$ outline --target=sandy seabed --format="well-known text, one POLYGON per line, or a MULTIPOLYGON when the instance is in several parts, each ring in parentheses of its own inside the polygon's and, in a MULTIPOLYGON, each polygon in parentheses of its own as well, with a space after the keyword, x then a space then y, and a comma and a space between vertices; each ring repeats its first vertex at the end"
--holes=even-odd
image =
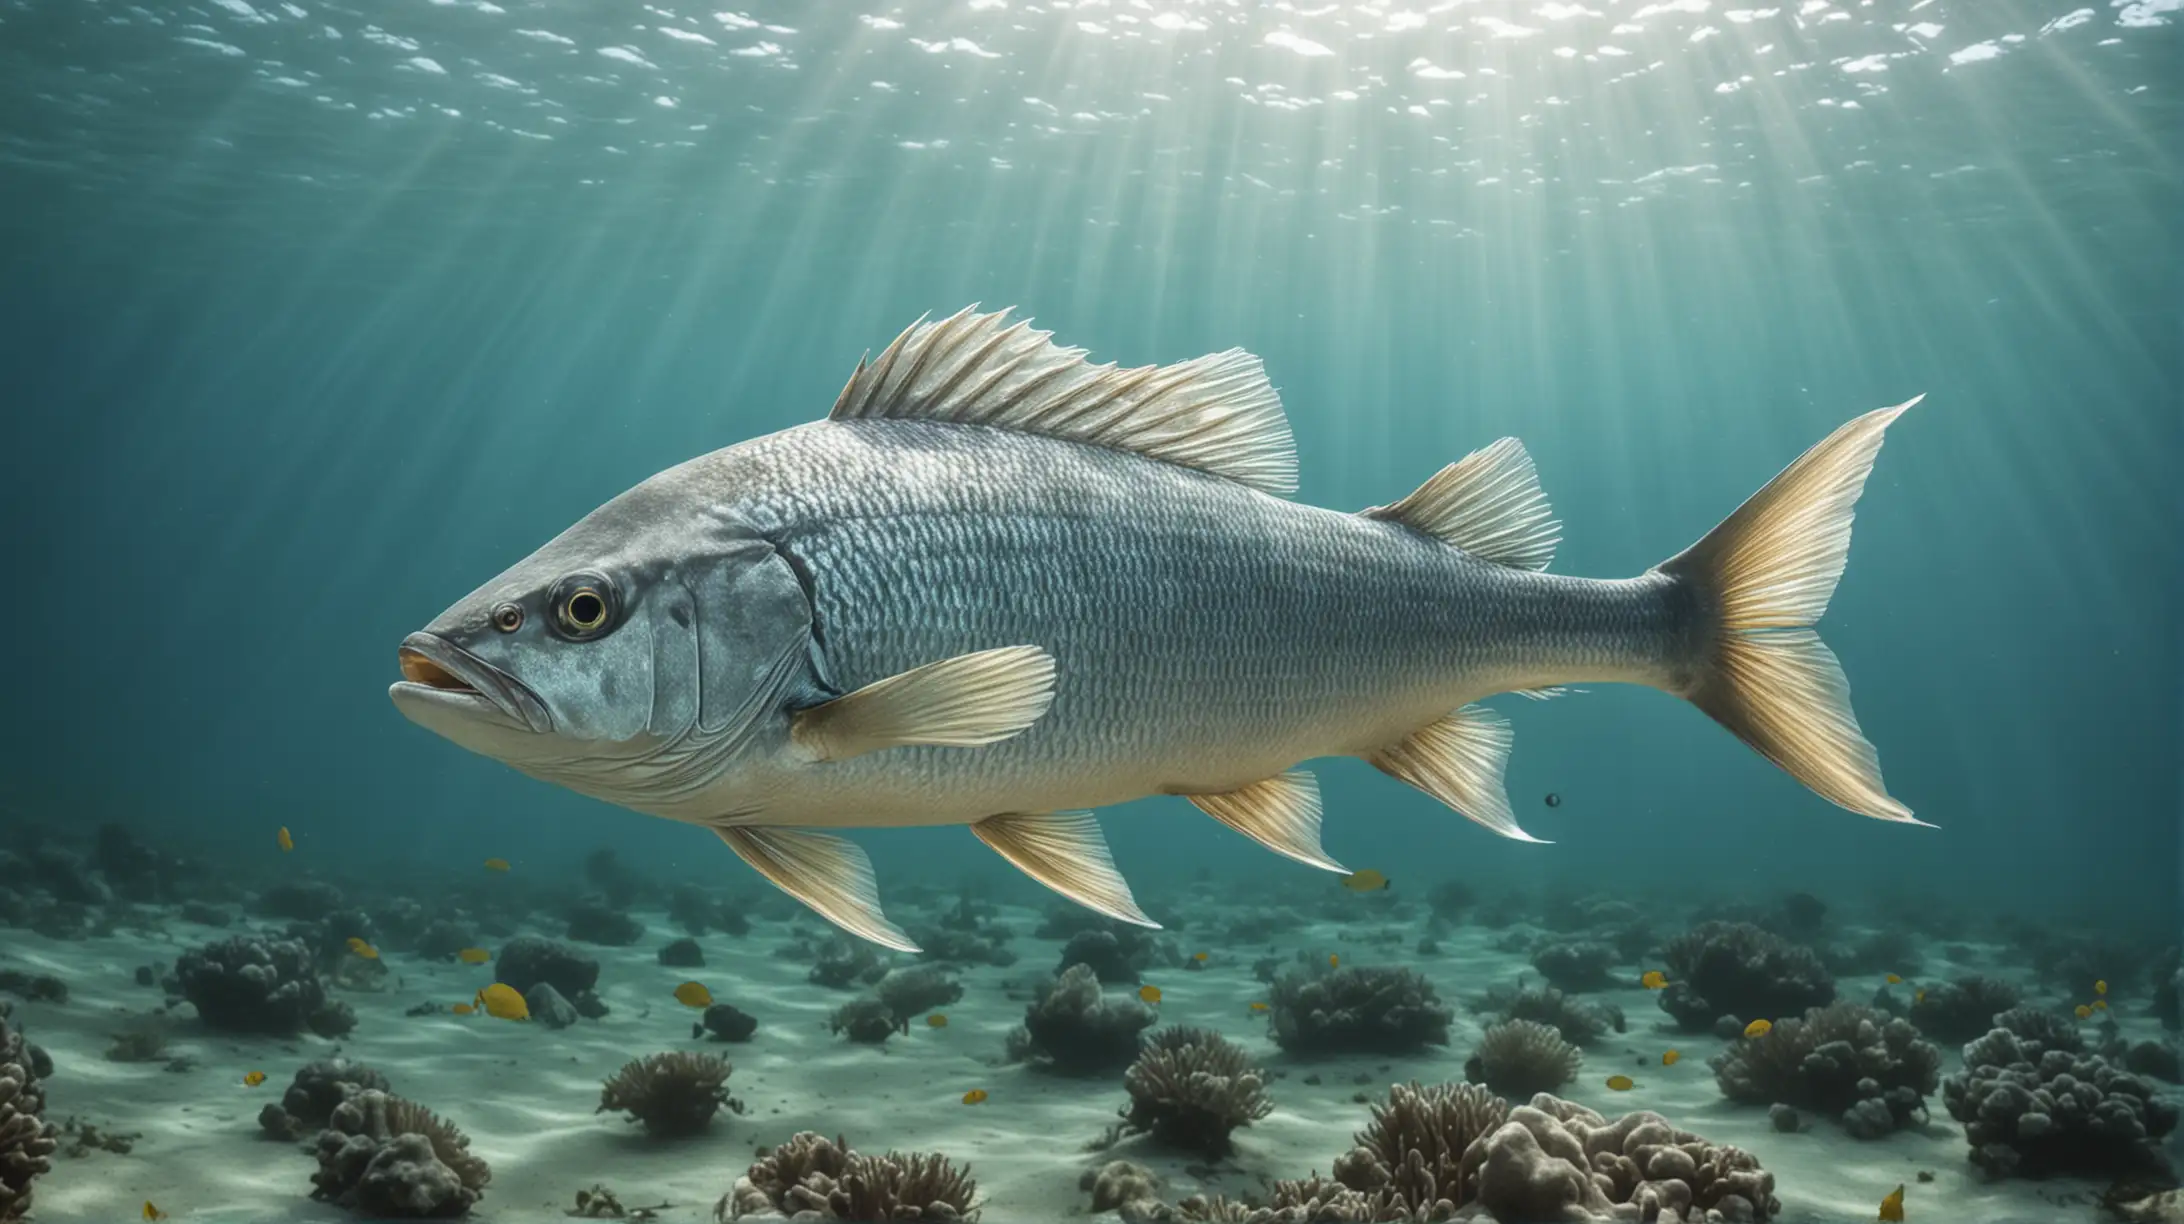
MULTIPOLYGON (((108 1040, 131 1017, 160 1007, 160 988, 135 984, 139 965, 166 972, 183 949, 238 933, 174 920, 163 937, 123 936, 64 942, 9 930, 5 966, 66 979, 68 1003, 18 1003, 14 1018, 54 1059, 46 1116, 137 1136, 129 1153, 60 1154, 36 1191, 36 1221, 135 1221, 147 1199, 178 1221, 338 1221, 349 1213, 308 1199, 315 1162, 302 1146, 266 1138, 256 1120, 304 1062, 343 1053, 385 1073, 395 1090, 460 1125, 494 1173, 474 1220, 562 1219, 578 1190, 603 1182, 629 1207, 661 1205, 659 1221, 705 1221, 756 1150, 805 1129, 846 1136, 858 1150, 937 1150, 972 1166, 988 1224, 1088 1217, 1080 1172, 1109 1159, 1131 1159, 1161 1174, 1169 1202, 1192 1193, 1258 1194, 1266 1180, 1326 1171, 1391 1082, 1457 1080, 1482 1027, 1466 1000, 1533 971, 1522 954, 1493 949, 1499 932, 1462 928, 1430 955, 1350 943, 1356 926, 1324 921, 1281 936, 1279 947, 1340 953, 1349 964, 1400 962, 1427 975, 1457 1012, 1447 1047, 1408 1057, 1291 1058, 1273 1044, 1250 1004, 1267 996, 1250 965, 1266 949, 1209 950, 1201 971, 1153 969, 1162 1022, 1212 1027, 1242 1044, 1270 1074, 1274 1113, 1237 1134, 1237 1152, 1216 1164, 1159 1150, 1141 1137, 1092 1151, 1126 1099, 1118 1076, 1078 1081, 1004 1061, 1004 1040, 1021 1019, 1031 980, 1052 968, 1061 943, 1017 935, 1018 964, 958 969, 966 993, 940 1029, 919 1024, 881 1047, 853 1044, 829 1032, 828 1016, 854 995, 807 982, 807 963, 771 951, 810 922, 756 921, 750 935, 704 937, 705 969, 664 968, 655 951, 682 933, 657 924, 629 948, 580 946, 603 964, 598 992, 612 1012, 560 1031, 477 1016, 404 1014, 422 1002, 458 1003, 492 980, 492 968, 387 954, 393 985, 380 993, 338 992, 360 1019, 347 1039, 241 1037, 208 1031, 180 1004, 168 1054, 189 1059, 190 1070, 106 1060, 108 1040), (595 1113, 601 1082, 634 1056, 702 1047, 730 1058, 741 1117, 723 1111, 705 1136, 654 1140, 619 1115, 595 1113), (753 1041, 733 1045, 692 1040, 694 1012, 673 1000, 674 986, 693 977, 761 1022, 753 1041), (989 1092, 983 1104, 961 1103, 972 1088, 989 1092)), ((1772 1131, 1766 1110, 1725 1102, 1705 1061, 1723 1044, 1709 1035, 1675 1034, 1647 991, 1635 986, 1584 996, 1624 1008, 1630 1028, 1587 1048, 1581 1077, 1561 1094, 1609 1115, 1653 1109, 1683 1128, 1749 1150, 1776 1176, 1784 1222, 1874 1220, 1883 1195, 1907 1182, 1907 1220, 1994 1224, 2102 1219, 2099 1184, 2074 1180, 1985 1182, 1968 1162, 1962 1130, 1931 1097, 1932 1122, 1873 1142, 1856 1142, 1825 1118, 1789 1135, 1772 1131), (1603 1087, 1618 1072, 1637 1082, 1625 1093, 1603 1087), (1660 1065, 1666 1049, 1682 1051, 1677 1066, 1660 1065)), ((1982 959, 1957 965, 1929 946, 1922 980, 1996 971, 1997 949, 1951 944, 1982 959)), ((1882 984, 1879 976, 1838 978, 1840 997, 1862 1001, 1882 984)), ((2163 1037, 2152 1018, 2123 1016, 2127 1038, 2163 1037)), ((1037 924, 1032 910, 1003 910, 1001 922, 1023 932, 1037 924)))

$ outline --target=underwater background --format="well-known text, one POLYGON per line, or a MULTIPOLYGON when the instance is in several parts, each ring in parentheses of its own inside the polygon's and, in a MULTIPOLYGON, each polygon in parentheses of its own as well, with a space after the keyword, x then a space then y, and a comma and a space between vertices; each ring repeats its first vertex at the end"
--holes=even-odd
MULTIPOLYGON (((1525 441, 1564 529, 1556 573, 1629 576, 1685 547, 1827 430, 1863 411, 1927 394, 1891 433, 1861 504, 1846 576, 1823 623, 1895 794, 1939 829, 1900 827, 1836 811, 1672 697, 1606 685, 1544 704, 1497 698, 1517 733, 1508 782, 1520 822, 1553 846, 1505 843, 1356 761, 1320 762, 1329 852, 1419 889, 1448 877, 1530 898, 1763 899, 1807 889, 1844 914, 1945 909, 2176 942, 2184 769, 2179 217, 2184 215, 2184 9, 2175 0, 1564 3, 774 3, 723 10, 666 3, 0 0, 0 521, 9 524, 9 732, 0 738, 0 823, 82 832, 111 821, 252 885, 314 870, 397 894, 470 887, 482 858, 559 879, 601 845, 652 878, 763 889, 708 833, 608 807, 465 753, 401 719, 385 696, 402 636, 611 496, 683 458, 822 416, 858 359, 924 313, 1015 306, 1098 360, 1169 362, 1234 346, 1262 355, 1297 432, 1303 501, 1349 510, 1395 500, 1446 462, 1506 434, 1525 441)), ((1325 880, 1164 799, 1102 813, 1118 865, 1147 902, 1207 879, 1265 906, 1325 880)), ((958 829, 866 834, 883 893, 912 880, 1043 908, 1049 898, 958 829)))

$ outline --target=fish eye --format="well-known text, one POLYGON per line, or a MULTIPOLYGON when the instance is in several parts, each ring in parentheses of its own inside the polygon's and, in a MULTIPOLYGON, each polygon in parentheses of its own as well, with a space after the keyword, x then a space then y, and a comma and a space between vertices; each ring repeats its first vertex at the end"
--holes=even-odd
POLYGON ((563 635, 576 640, 584 640, 601 635, 610 629, 615 609, 615 589, 607 579, 594 574, 577 574, 564 579, 557 587, 552 600, 557 625, 563 635))
POLYGON ((520 628, 524 620, 524 612, 520 605, 510 602, 500 604, 493 610, 491 618, 495 628, 503 633, 511 633, 520 628))

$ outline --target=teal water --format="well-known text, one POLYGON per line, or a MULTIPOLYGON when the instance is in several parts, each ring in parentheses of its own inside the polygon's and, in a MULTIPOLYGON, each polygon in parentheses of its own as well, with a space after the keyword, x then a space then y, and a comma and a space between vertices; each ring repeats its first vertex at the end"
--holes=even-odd
MULTIPOLYGON (((1784 889, 2174 929, 2178 874, 2179 616, 2179 22, 2177 3, 1611 4, 776 4, 745 10, 534 3, 0 2, 0 519, 11 525, 10 729, 0 746, 8 819, 131 823, 218 860, 267 866, 279 824, 313 853, 388 877, 505 853, 559 866, 598 845, 693 879, 746 872, 706 834, 607 808, 465 754, 400 719, 384 696, 401 636, 612 494, 687 456, 822 415, 857 359, 924 312, 1014 304, 1099 358, 1144 364, 1238 345, 1262 354, 1297 426, 1306 501, 1346 508, 1391 501, 1446 461, 1508 433, 1530 446, 1566 531, 1558 572, 1629 575, 1686 545, 1805 446, 1857 412, 1929 394, 1892 434, 1861 510, 1848 575, 1825 622, 1894 790, 1939 831, 1881 825, 1829 808, 1670 697, 1605 689, 1541 705, 1506 700, 1519 737, 1510 780, 1521 819, 1556 846, 1507 845, 1353 762, 1327 764, 1328 847, 1350 864, 1582 894, 1763 896, 1784 889)), ((1169 800, 1108 814, 1117 860, 1142 890, 1209 871, 1282 889, 1301 873, 1169 800)), ((1007 871, 957 831, 870 837, 883 884, 1007 871)))

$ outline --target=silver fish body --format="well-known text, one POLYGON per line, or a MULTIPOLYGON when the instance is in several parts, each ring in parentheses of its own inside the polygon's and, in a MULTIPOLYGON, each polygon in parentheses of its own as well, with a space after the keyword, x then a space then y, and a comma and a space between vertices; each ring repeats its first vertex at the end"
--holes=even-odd
POLYGON ((1913 821, 1885 789, 1834 657, 1813 632, 1847 556, 1851 514, 1886 428, 1909 404, 1860 416, 1811 449, 1700 542, 1633 579, 1595 580, 1545 574, 1558 533, 1523 448, 1507 438, 1450 465, 1402 501, 1350 514, 1285 501, 1296 462, 1285 418, 1256 358, 1234 351, 1165 367, 1100 367, 1002 315, 967 312, 910 329, 850 380, 828 419, 729 447, 662 472, 601 507, 404 641, 395 704, 416 722, 528 773, 635 810, 709 827, 764 875, 849 931, 899 948, 913 946, 880 912, 869 865, 852 843, 808 829, 961 824, 1034 878, 1110 916, 1146 924, 1085 809, 1168 793, 1299 862, 1342 871, 1320 846, 1317 784, 1294 766, 1317 757, 1358 756, 1501 835, 1523 839, 1501 784, 1512 731, 1479 697, 1586 682, 1640 682, 1689 699, 1827 799, 1874 817, 1913 821))

